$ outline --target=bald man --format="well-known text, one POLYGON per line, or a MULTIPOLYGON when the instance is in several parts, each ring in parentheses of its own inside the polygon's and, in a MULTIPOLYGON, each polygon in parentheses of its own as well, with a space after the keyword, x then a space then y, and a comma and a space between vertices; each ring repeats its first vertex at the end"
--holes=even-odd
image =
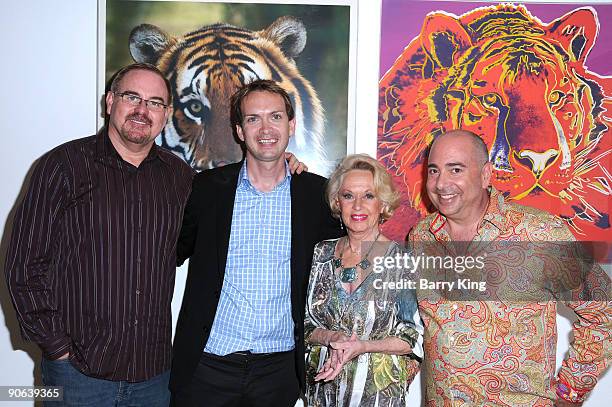
MULTIPOLYGON (((454 405, 459 402, 469 405, 515 405, 544 406, 581 404, 605 369, 607 361, 600 341, 609 334, 610 303, 590 301, 574 302, 564 301, 576 314, 578 319, 573 328, 574 339, 559 373, 555 378, 556 297, 547 302, 535 291, 536 299, 530 302, 478 301, 464 289, 457 297, 433 294, 426 286, 419 292, 419 308, 425 324, 425 358, 423 366, 425 382, 425 398, 428 405, 454 405)), ((574 242, 573 235, 561 220, 542 211, 509 202, 490 185, 492 170, 486 146, 480 137, 470 132, 457 130, 438 136, 430 147, 427 165, 427 194, 437 210, 418 223, 410 233, 409 240, 416 247, 427 247, 452 253, 457 264, 458 257, 470 255, 476 248, 511 242, 525 241, 530 243, 514 245, 527 251, 533 250, 532 238, 542 242, 574 242)), ((547 270, 527 256, 524 263, 510 262, 498 265, 496 276, 514 276, 516 272, 527 272, 534 276, 546 276, 547 270)), ((447 294, 460 287, 456 286, 448 289, 447 294)), ((492 273, 486 266, 481 273, 492 273)))
POLYGON ((427 165, 427 179, 426 188, 430 199, 438 211, 447 218, 447 229, 452 239, 458 241, 471 241, 476 235, 477 227, 485 212, 489 202, 489 196, 488 189, 492 172, 492 166, 488 159, 487 149, 481 138, 471 133, 459 130, 449 132, 438 137, 431 147, 427 165))

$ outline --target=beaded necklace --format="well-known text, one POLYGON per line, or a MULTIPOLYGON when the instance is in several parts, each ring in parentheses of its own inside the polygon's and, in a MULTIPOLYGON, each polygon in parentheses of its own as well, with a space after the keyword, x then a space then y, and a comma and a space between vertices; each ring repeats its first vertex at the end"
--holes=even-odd
MULTIPOLYGON (((342 257, 338 258, 334 256, 333 263, 334 268, 341 268, 340 276, 340 280, 344 283, 354 283, 357 279, 357 267, 361 268, 364 271, 369 268, 371 264, 368 257, 372 249, 379 238, 381 233, 379 230, 378 233, 374 241, 361 261, 352 267, 344 267, 342 264, 342 257)), ((348 237, 347 237, 340 252, 340 256, 341 256, 348 243, 348 237)))

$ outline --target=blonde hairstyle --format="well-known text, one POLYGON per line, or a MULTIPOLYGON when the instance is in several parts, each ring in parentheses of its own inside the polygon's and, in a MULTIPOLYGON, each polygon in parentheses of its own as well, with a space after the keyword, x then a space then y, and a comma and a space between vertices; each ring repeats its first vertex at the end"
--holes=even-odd
POLYGON ((399 205, 399 195, 395 188, 391 177, 388 173, 383 165, 373 158, 366 154, 353 154, 344 158, 329 178, 326 190, 326 197, 334 217, 340 218, 340 209, 337 200, 339 191, 347 173, 353 170, 365 170, 373 174, 374 194, 383 202, 383 209, 381 216, 383 221, 388 220, 399 205))

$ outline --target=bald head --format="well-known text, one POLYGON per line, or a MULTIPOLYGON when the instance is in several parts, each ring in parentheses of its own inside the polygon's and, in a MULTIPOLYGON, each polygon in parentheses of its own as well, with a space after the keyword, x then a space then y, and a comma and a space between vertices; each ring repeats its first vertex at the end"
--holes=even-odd
POLYGON ((427 165, 427 182, 426 186, 429 198, 439 212, 443 215, 452 223, 472 230, 478 223, 483 215, 488 203, 488 188, 492 173, 492 166, 488 159, 487 149, 482 139, 470 131, 456 130, 439 135, 432 144, 429 153, 427 165))
POLYGON ((464 130, 452 130, 447 132, 446 132, 435 138, 430 147, 430 154, 436 144, 440 143, 444 143, 451 140, 450 139, 460 145, 465 146, 467 141, 471 149, 469 153, 472 159, 474 159, 477 164, 482 165, 489 161, 489 157, 487 147, 481 137, 470 131, 464 130))

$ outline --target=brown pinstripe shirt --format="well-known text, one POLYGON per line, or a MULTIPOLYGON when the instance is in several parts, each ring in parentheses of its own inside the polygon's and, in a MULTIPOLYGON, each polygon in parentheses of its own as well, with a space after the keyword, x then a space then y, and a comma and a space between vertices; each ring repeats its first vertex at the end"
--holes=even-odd
POLYGON ((153 146, 148 156, 138 168, 121 159, 104 132, 97 135, 66 143, 45 154, 36 165, 24 200, 17 209, 5 267, 9 289, 25 339, 36 342, 47 358, 54 359, 69 351, 72 364, 85 374, 111 380, 143 381, 161 373, 170 367, 171 343, 171 305, 176 263, 176 243, 185 202, 191 187, 192 170, 183 161, 163 148, 153 146))

